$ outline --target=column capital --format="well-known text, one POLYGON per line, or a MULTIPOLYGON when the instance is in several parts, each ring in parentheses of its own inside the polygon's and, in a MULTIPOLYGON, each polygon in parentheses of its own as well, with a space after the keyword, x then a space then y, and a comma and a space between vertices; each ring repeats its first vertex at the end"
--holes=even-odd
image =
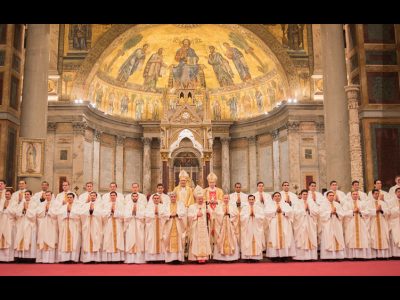
POLYGON ((229 143, 231 139, 231 137, 222 137, 220 138, 222 145, 229 145, 229 143))
POLYGON ((150 146, 151 144, 152 138, 146 137, 142 137, 141 139, 144 146, 150 146))
POLYGON ((247 138, 248 140, 249 145, 255 145, 256 143, 257 137, 255 136, 251 136, 247 138))
POLYGON ((271 137, 272 135, 273 140, 277 140, 279 137, 279 129, 276 129, 271 132, 271 137))
POLYGON ((88 123, 85 121, 80 121, 78 122, 74 122, 72 123, 73 127, 73 131, 80 134, 84 135, 86 130, 88 127, 88 123))
POLYGON ((289 131, 299 131, 300 127, 300 122, 298 121, 289 121, 285 124, 285 128, 289 131))
POLYGON ((118 135, 116 137, 116 143, 118 147, 118 145, 122 145, 123 147, 124 143, 124 142, 126 138, 127 137, 118 135))
POLYGON ((324 122, 317 122, 315 123, 316 129, 318 132, 324 132, 325 127, 324 122))
POLYGON ((48 132, 53 131, 57 130, 56 129, 56 127, 57 123, 55 122, 48 122, 47 126, 47 130, 48 132))
POLYGON ((95 129, 94 132, 94 140, 98 142, 100 142, 102 133, 102 131, 95 129))

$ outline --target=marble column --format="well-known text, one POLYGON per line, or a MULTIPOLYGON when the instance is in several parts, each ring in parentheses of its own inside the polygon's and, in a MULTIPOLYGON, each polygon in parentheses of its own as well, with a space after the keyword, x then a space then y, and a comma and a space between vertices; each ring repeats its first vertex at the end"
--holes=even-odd
POLYGON ((248 142, 249 170, 249 184, 250 190, 256 190, 257 184, 257 160, 256 143, 257 139, 256 136, 252 136, 248 138, 248 142))
POLYGON ((230 191, 230 161, 229 152, 230 154, 229 147, 230 137, 223 137, 222 139, 221 137, 222 149, 222 185, 221 185, 224 192, 225 193, 229 193, 230 191))
POLYGON ((279 130, 277 129, 272 131, 273 144, 272 148, 273 152, 273 185, 274 191, 278 191, 280 187, 280 158, 279 137, 279 130))
MULTIPOLYGON (((317 178, 314 178, 314 182, 315 180, 317 184, 317 189, 321 191, 322 188, 326 188, 328 187, 326 171, 326 154, 327 152, 326 147, 325 130, 324 123, 322 122, 318 122, 315 124, 317 141, 318 153, 318 174, 317 178)), ((306 186, 304 186, 304 188, 309 188, 306 186)))
POLYGON ((116 182, 118 187, 118 191, 123 192, 124 189, 123 184, 123 180, 124 152, 124 145, 125 137, 123 136, 117 136, 116 139, 116 149, 115 153, 116 157, 115 162, 116 160, 115 169, 115 174, 116 182))
POLYGON ((93 150, 93 178, 94 190, 98 192, 100 188, 99 184, 100 168, 100 160, 99 162, 100 154, 100 148, 101 136, 102 132, 98 130, 94 130, 93 150))
POLYGON ((72 122, 73 128, 73 133, 74 133, 72 154, 73 160, 72 159, 73 165, 73 175, 71 185, 72 190, 76 187, 78 187, 77 193, 80 194, 84 192, 84 184, 85 184, 83 176, 84 172, 84 137, 86 129, 88 125, 84 120, 83 122, 72 122))
MULTIPOLYGON (((47 108, 48 86, 49 45, 49 37, 50 29, 49 24, 28 24, 27 33, 23 87, 22 101, 21 105, 20 132, 20 137, 34 139, 46 139, 47 135, 47 108)), ((40 190, 41 186, 42 177, 27 177, 26 180, 29 188, 33 191, 40 190)), ((46 160, 45 153, 42 153, 42 159, 46 160)))
POLYGON ((363 190, 364 188, 363 172, 362 151, 361 145, 360 126, 358 110, 359 85, 352 85, 344 87, 348 98, 349 122, 349 129, 350 151, 351 173, 351 179, 360 181, 360 189, 363 190))
POLYGON ((145 195, 150 193, 151 191, 151 142, 152 138, 142 138, 143 146, 143 192, 145 195))
POLYGON ((347 105, 347 100, 344 88, 347 84, 343 28, 342 24, 322 24, 321 29, 323 56, 324 97, 325 132, 327 165, 327 181, 336 180, 341 190, 345 191, 349 191, 351 187, 350 157, 349 138, 349 117, 347 105))

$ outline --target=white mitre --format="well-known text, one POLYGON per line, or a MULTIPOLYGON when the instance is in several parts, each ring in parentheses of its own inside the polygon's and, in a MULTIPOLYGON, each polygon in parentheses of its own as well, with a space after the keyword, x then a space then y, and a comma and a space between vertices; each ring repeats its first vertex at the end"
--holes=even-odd
POLYGON ((200 197, 204 196, 204 192, 203 188, 201 188, 198 184, 194 190, 194 196, 197 200, 198 197, 200 197))

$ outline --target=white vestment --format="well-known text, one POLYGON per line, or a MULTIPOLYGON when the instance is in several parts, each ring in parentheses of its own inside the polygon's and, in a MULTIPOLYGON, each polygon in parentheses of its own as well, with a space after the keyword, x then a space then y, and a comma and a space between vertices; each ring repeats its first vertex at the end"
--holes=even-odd
POLYGON ((164 245, 162 241, 163 223, 164 220, 161 217, 162 208, 163 204, 154 204, 154 202, 149 200, 148 204, 145 211, 145 261, 161 261, 165 260, 164 245), (156 206, 158 206, 158 213, 156 216, 156 206))
MULTIPOLYGON (((366 201, 367 199, 367 194, 361 191, 358 191, 359 197, 360 200, 362 201, 366 201)), ((347 195, 347 199, 345 200, 352 201, 351 193, 353 192, 349 192, 347 195)))
POLYGON ((265 215, 264 210, 265 209, 258 205, 247 205, 242 208, 240 215, 241 229, 241 259, 248 259, 261 260, 263 256, 262 252, 265 247, 264 226, 265 215), (252 208, 254 216, 251 216, 252 208))
POLYGON ((184 262, 185 239, 186 235, 186 228, 185 224, 187 215, 184 201, 177 201, 175 204, 171 202, 171 203, 162 206, 161 217, 163 220, 163 227, 162 242, 164 243, 165 255, 165 262, 169 262, 177 260, 184 262), (171 217, 172 214, 178 214, 174 217, 171 217))
POLYGON ((15 213, 11 206, 11 199, 6 209, 4 208, 5 202, 5 191, 3 191, 3 195, 0 199, 0 261, 9 262, 14 260, 14 239, 16 226, 15 213))
POLYGON ((103 230, 102 261, 124 261, 125 259, 124 252, 125 254, 124 235, 124 208, 123 197, 121 201, 116 200, 114 214, 111 213, 112 204, 111 200, 106 203, 103 202, 103 230))
POLYGON ((243 205, 248 205, 248 195, 242 192, 238 193, 234 192, 229 195, 229 200, 230 204, 237 206, 238 197, 240 200, 241 207, 245 206, 243 205))
POLYGON ((269 231, 267 243, 266 248, 266 257, 291 257, 296 255, 295 242, 293 236, 292 222, 293 220, 293 210, 291 206, 287 203, 282 200, 279 203, 275 201, 268 203, 266 207, 265 212, 266 217, 269 221, 269 231), (277 210, 280 205, 282 211, 278 214, 277 210))
MULTIPOLYGON (((44 194, 46 192, 42 191, 41 191, 36 193, 32 196, 32 200, 33 200, 39 204, 40 203, 42 202, 40 200, 43 195, 43 199, 44 197, 45 199, 44 194)), ((55 198, 54 194, 52 194, 52 199, 50 200, 54 200, 55 198)))
POLYGON ((12 209, 16 209, 16 208, 20 203, 20 202, 25 200, 25 193, 26 189, 22 189, 24 190, 19 190, 13 193, 11 197, 10 205, 12 206, 12 209), (21 195, 22 199, 20 201, 19 199, 19 195, 21 195))
MULTIPOLYGON (((343 208, 343 206, 347 199, 347 197, 345 193, 339 190, 334 191, 332 190, 339 200, 340 202, 340 204, 343 208)), ((324 198, 326 199, 326 196, 328 192, 327 190, 324 194, 324 198)))
POLYGON ((17 205, 15 212, 16 216, 16 232, 14 244, 14 256, 20 258, 36 258, 36 247, 37 249, 36 241, 37 237, 36 214, 36 209, 38 205, 35 201, 29 200, 29 206, 25 213, 23 212, 24 204, 26 200, 25 199, 17 205))
MULTIPOLYGON (((103 207, 107 207, 106 206, 110 201, 111 203, 110 196, 110 192, 103 194, 101 201, 102 200, 101 204, 102 202, 103 207)), ((117 196, 116 201, 117 203, 121 203, 124 204, 125 200, 124 195, 121 193, 117 192, 117 196)))
POLYGON ((373 258, 386 258, 390 257, 390 246, 389 229, 389 225, 390 209, 386 200, 385 201, 379 200, 368 200, 368 207, 371 213, 370 226, 371 249, 373 258), (379 203, 383 212, 376 212, 376 207, 379 203))
MULTIPOLYGON (((252 194, 255 196, 255 204, 253 205, 257 205, 261 207, 265 212, 265 208, 267 207, 267 204, 273 202, 272 198, 270 194, 265 192, 262 192, 262 198, 261 195, 258 191, 252 194)), ((264 232, 263 230, 264 236, 264 240, 263 244, 266 248, 267 244, 268 237, 269 231, 269 221, 271 221, 267 218, 265 218, 264 221, 264 232)), ((263 251, 267 249, 265 248, 264 248, 263 251)))
POLYGON ((136 204, 134 203, 131 198, 129 202, 128 200, 125 205, 124 221, 125 241, 125 263, 145 263, 145 247, 144 243, 145 227, 145 211, 146 207, 143 201, 139 202, 139 198, 136 204), (136 210, 135 214, 133 214, 134 205, 136 206, 136 210))
POLYGON ((280 191, 282 201, 283 201, 287 202, 287 198, 286 200, 287 196, 291 202, 291 207, 294 208, 295 204, 299 202, 300 201, 298 197, 295 193, 288 191, 286 195, 286 193, 283 189, 282 191, 280 191))
POLYGON ((345 245, 343 231, 342 220, 344 216, 344 212, 342 206, 335 201, 331 202, 327 200, 320 205, 320 219, 322 232, 321 233, 321 240, 320 259, 345 259, 345 245), (332 204, 336 209, 336 214, 331 214, 332 208, 332 204))
POLYGON ((371 253, 369 237, 369 230, 368 228, 370 215, 370 211, 366 201, 348 199, 343 206, 343 209, 345 214, 343 226, 344 226, 344 232, 346 248, 346 258, 362 258, 367 259, 371 258, 371 253), (354 213, 355 206, 359 207, 360 213, 354 213))
MULTIPOLYGON (((316 191, 314 192, 313 192, 309 190, 308 192, 308 196, 307 200, 311 200, 312 201, 318 206, 328 201, 321 193, 316 191)), ((318 247, 320 250, 321 238, 322 228, 321 226, 320 215, 318 215, 317 222, 317 239, 318 247)))
POLYGON ((38 201, 37 216, 37 224, 38 228, 37 233, 37 249, 36 262, 45 263, 57 263, 58 228, 58 211, 57 206, 53 198, 49 204, 48 210, 46 213, 47 199, 43 202, 38 201))
POLYGON ((392 199, 396 199, 397 198, 395 194, 395 190, 398 188, 400 188, 400 185, 399 185, 395 184, 397 185, 392 186, 389 190, 388 194, 390 195, 392 199))
POLYGON ((80 253, 81 245, 81 230, 80 211, 80 207, 79 203, 73 202, 69 215, 67 211, 68 204, 62 205, 58 210, 59 239, 58 248, 58 261, 60 262, 71 261, 78 262, 80 253))
MULTIPOLYGON (((138 195, 138 203, 143 206, 146 207, 148 202, 146 197, 145 195, 141 193, 137 193, 138 195)), ((132 193, 130 193, 126 195, 124 199, 124 205, 125 205, 130 202, 132 202, 132 193)))
POLYGON ((390 232, 391 252, 391 256, 396 257, 400 257, 400 201, 397 197, 393 197, 391 202, 390 205, 390 215, 389 222, 390 232))
POLYGON ((103 222, 104 212, 102 204, 100 199, 96 199, 94 202, 92 215, 90 211, 91 202, 85 202, 81 203, 80 214, 81 223, 82 227, 82 243, 80 261, 85 263, 93 261, 97 262, 101 261, 102 250, 103 234, 103 222))
POLYGON ((217 260, 228 261, 238 260, 240 254, 238 240, 239 237, 238 232, 239 212, 235 201, 234 203, 230 202, 227 206, 225 203, 221 203, 217 208, 215 213, 216 223, 215 229, 216 231, 216 243, 214 247, 214 252, 213 259, 217 260))
MULTIPOLYGON (((169 204, 170 202, 170 197, 166 194, 162 193, 162 194, 157 193, 160 197, 160 204, 169 204)), ((155 194, 152 194, 149 199, 148 203, 153 203, 153 195, 155 194)))
MULTIPOLYGON (((189 248, 189 260, 208 260, 210 255, 212 254, 211 247, 211 243, 207 221, 206 205, 204 203, 200 206, 196 203, 188 207, 188 219, 189 227, 191 231, 190 235, 189 248), (201 211, 202 215, 201 217, 198 217, 198 212, 201 211)), ((210 209, 209 207, 209 212, 211 213, 210 209)))
MULTIPOLYGON (((90 192, 85 192, 81 194, 78 199, 77 199, 80 205, 82 205, 86 203, 90 197, 90 192)), ((94 202, 99 203, 103 202, 102 201, 102 198, 100 194, 101 193, 97 193, 96 201, 94 202)))
POLYGON ((317 260, 318 256, 317 249, 318 251, 317 234, 317 224, 319 212, 319 207, 314 201, 310 200, 306 200, 308 205, 309 211, 306 211, 305 204, 303 200, 299 200, 294 207, 294 219, 293 224, 294 234, 296 249, 296 256, 292 259, 297 260, 317 260))

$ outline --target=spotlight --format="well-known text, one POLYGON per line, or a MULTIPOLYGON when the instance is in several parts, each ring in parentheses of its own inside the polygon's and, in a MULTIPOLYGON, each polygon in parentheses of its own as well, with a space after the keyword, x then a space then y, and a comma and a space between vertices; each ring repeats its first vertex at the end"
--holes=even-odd
POLYGON ((297 103, 297 99, 293 99, 293 102, 296 103, 297 103))
POLYGON ((292 103, 293 100, 290 98, 288 99, 288 103, 292 103))

